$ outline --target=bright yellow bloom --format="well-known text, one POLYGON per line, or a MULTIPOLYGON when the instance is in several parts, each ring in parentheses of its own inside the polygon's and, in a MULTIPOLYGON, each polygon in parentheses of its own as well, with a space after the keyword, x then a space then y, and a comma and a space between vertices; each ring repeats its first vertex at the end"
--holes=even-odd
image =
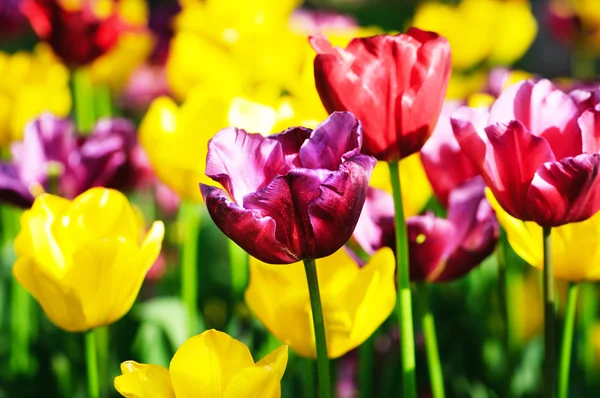
POLYGON ((114 384, 117 391, 127 398, 189 398, 196 397, 219 398, 277 398, 281 397, 280 382, 286 368, 288 357, 288 350, 286 346, 281 346, 255 364, 251 354, 245 345, 224 333, 213 330, 209 330, 187 340, 177 351, 171 361, 169 369, 156 365, 139 364, 133 361, 126 361, 121 364, 122 375, 115 378, 114 384))
POLYGON ((106 15, 111 15, 113 6, 118 7, 117 13, 133 28, 121 34, 115 46, 108 52, 97 59, 89 66, 91 79, 95 82, 106 85, 114 92, 120 92, 127 83, 131 73, 143 63, 152 51, 153 41, 150 31, 146 28, 149 12, 147 2, 143 0, 120 0, 117 5, 108 1, 106 15))
POLYGON ((22 138, 24 127, 29 120, 45 112, 50 112, 60 117, 64 117, 69 114, 71 107, 71 97, 68 84, 69 80, 69 73, 67 68, 59 62, 46 45, 40 43, 33 53, 19 52, 13 55, 0 52, 0 147, 5 146, 11 142, 22 138))
MULTIPOLYGON (((330 256, 316 261, 326 332, 328 353, 330 358, 337 358, 363 343, 387 318, 394 308, 396 297, 394 277, 395 266, 394 255, 391 249, 384 248, 375 253, 368 263, 361 269, 343 248, 330 256)), ((288 345, 301 356, 315 358, 316 354, 311 310, 307 283, 303 264, 301 262, 280 266, 275 266, 250 258, 250 283, 245 293, 245 300, 250 309, 273 335, 288 345)))
MULTIPOLYGON (((600 213, 585 221, 552 228, 551 238, 552 242, 552 250, 553 272, 555 278, 572 281, 595 280, 600 279, 600 213)), ((534 222, 524 222, 513 217, 504 211, 487 188, 486 195, 493 207, 500 223, 506 231, 510 245, 521 258, 531 265, 539 269, 543 269, 543 228, 534 222)))
POLYGON ((36 199, 32 208, 24 212, 21 219, 21 230, 15 241, 16 261, 13 267, 13 274, 20 284, 34 296, 52 322, 66 331, 83 331, 115 322, 128 312, 136 298, 145 276, 159 254, 164 233, 163 223, 157 220, 143 238, 142 228, 125 196, 118 191, 104 188, 92 188, 71 201, 51 194, 43 194, 36 199))
POLYGON ((160 97, 152 103, 140 126, 140 142, 147 153, 153 168, 160 180, 176 192, 180 197, 197 201, 203 201, 198 184, 202 182, 211 183, 205 175, 206 158, 208 149, 208 142, 216 132, 227 125, 227 114, 229 104, 207 96, 201 91, 195 91, 180 108, 169 97, 160 97))
POLYGON ((424 3, 417 9, 413 25, 421 28, 438 32, 449 40, 451 46, 453 67, 464 70, 469 69, 486 60, 495 65, 510 65, 520 58, 526 51, 533 41, 537 32, 537 24, 527 1, 519 0, 463 0, 459 5, 454 5, 431 2, 424 3))
MULTIPOLYGON (((417 153, 400 160, 400 179, 402 187, 402 199, 405 215, 407 217, 418 215, 425 206, 432 195, 432 188, 425 173, 419 154, 417 153)), ((386 162, 379 161, 376 165, 370 182, 370 186, 384 190, 392 194, 389 172, 389 168, 386 162)))

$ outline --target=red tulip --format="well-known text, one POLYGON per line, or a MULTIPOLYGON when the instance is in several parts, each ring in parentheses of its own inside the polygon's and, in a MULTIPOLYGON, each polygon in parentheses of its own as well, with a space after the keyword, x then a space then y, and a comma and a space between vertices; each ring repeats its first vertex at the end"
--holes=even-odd
POLYGON ((363 125, 364 133, 363 152, 384 161, 396 161, 419 151, 434 129, 443 104, 451 67, 450 47, 446 39, 434 33, 412 28, 405 34, 387 35, 353 39, 346 49, 333 47, 324 36, 312 36, 309 41, 317 53, 314 62, 315 84, 327 112, 347 110, 354 113, 363 125))
POLYGON ((105 17, 98 16, 93 9, 93 2, 89 0, 84 1, 80 9, 72 10, 63 6, 59 0, 24 0, 21 5, 22 11, 39 37, 49 43, 57 55, 68 65, 74 67, 88 64, 108 51, 116 44, 120 35, 128 28, 125 22, 115 13, 105 17))
POLYGON ((536 83, 524 81, 506 89, 491 107, 489 121, 483 131, 479 129, 469 120, 458 117, 452 119, 453 131, 463 151, 478 169, 501 206, 512 216, 525 221, 533 221, 546 228, 585 220, 600 210, 600 184, 599 180, 600 158, 600 123, 599 110, 590 109, 581 114, 577 105, 569 95, 556 88, 546 79, 536 83))
POLYGON ((374 158, 360 154, 362 135, 360 123, 350 112, 339 112, 333 114, 313 131, 302 127, 289 129, 280 134, 265 137, 259 134, 250 134, 240 129, 228 128, 220 131, 209 141, 206 174, 225 189, 201 184, 201 189, 208 211, 216 225, 230 238, 251 255, 262 261, 275 264, 292 263, 305 259, 325 257, 333 253, 346 243, 354 230, 363 206, 371 173, 376 162, 374 158))

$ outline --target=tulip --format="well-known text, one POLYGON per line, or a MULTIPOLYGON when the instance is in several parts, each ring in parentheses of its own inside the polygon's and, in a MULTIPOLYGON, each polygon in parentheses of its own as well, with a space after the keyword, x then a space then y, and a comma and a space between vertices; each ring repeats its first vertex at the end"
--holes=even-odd
POLYGON ((134 125, 124 119, 103 119, 96 124, 93 134, 84 139, 77 139, 73 125, 69 120, 59 118, 46 114, 34 120, 27 126, 23 141, 12 145, 12 163, 0 163, 0 199, 24 207, 31 206, 36 195, 46 191, 57 193, 68 198, 73 198, 92 187, 101 186, 117 188, 125 188, 137 185, 150 178, 150 172, 136 142, 134 125))
POLYGON ((224 333, 212 329, 190 338, 177 350, 170 363, 169 369, 156 365, 141 364, 133 361, 126 361, 121 364, 122 375, 115 378, 114 383, 116 389, 122 396, 130 398, 180 398, 202 396, 213 398, 250 398, 254 397, 277 398, 281 396, 280 382, 286 368, 288 357, 288 351, 286 346, 279 347, 259 361, 255 363, 249 350, 244 344, 224 333))
POLYGON ((24 212, 21 219, 21 230, 15 241, 16 261, 13 267, 13 273, 18 282, 33 295, 53 323, 64 330, 73 332, 84 331, 113 323, 126 314, 133 305, 146 273, 159 255, 165 227, 160 221, 155 222, 146 236, 142 237, 141 228, 131 206, 124 195, 114 190, 103 188, 94 188, 85 192, 71 201, 54 195, 43 194, 38 197, 31 209, 24 212))
POLYGON ((581 115, 575 102, 565 93, 557 89, 547 79, 536 83, 525 81, 507 88, 491 107, 487 127, 482 131, 467 118, 457 115, 452 120, 452 128, 462 150, 481 173, 486 183, 502 207, 512 216, 525 221, 534 221, 544 227, 553 227, 588 219, 600 209, 600 185, 597 181, 600 157, 597 153, 600 148, 597 138, 595 121, 598 110, 587 110, 581 115))
POLYGON ((145 150, 156 174, 159 179, 173 190, 183 199, 199 202, 203 199, 197 187, 199 182, 208 180, 205 176, 205 167, 208 141, 216 131, 226 123, 227 117, 227 103, 215 99, 201 91, 195 91, 179 108, 173 100, 167 97, 160 97, 153 102, 140 126, 140 144, 145 150))
MULTIPOLYGON (((407 227, 409 246, 410 272, 411 281, 443 282, 460 278, 479 264, 492 253, 498 239, 498 224, 491 208, 484 196, 484 182, 477 176, 456 187, 449 195, 448 208, 448 217, 445 219, 429 214, 407 218, 407 227)), ((395 248, 393 199, 388 193, 370 188, 364 208, 353 236, 361 249, 370 254, 384 246, 395 248)))
POLYGON ((22 31, 25 26, 26 21, 19 7, 20 0, 3 0, 0 6, 0 39, 12 36, 22 31))
POLYGON ((86 0, 79 5, 67 5, 59 0, 24 0, 21 5, 21 10, 27 18, 38 36, 49 43, 57 55, 68 65, 74 67, 85 65, 95 60, 115 46, 122 32, 128 27, 113 9, 106 15, 100 15, 99 10, 95 9, 92 1, 86 0))
POLYGON ((276 264, 289 263, 328 256, 340 248, 350 237, 358 219, 365 199, 368 182, 376 160, 359 153, 362 142, 362 131, 360 123, 350 112, 333 113, 313 131, 303 127, 291 128, 278 135, 266 137, 234 128, 221 129, 209 142, 206 175, 222 185, 223 189, 201 183, 201 191, 212 219, 225 234, 251 255, 263 261, 276 264))
POLYGON ((433 131, 441 110, 450 72, 450 48, 446 39, 434 33, 411 28, 407 34, 381 35, 360 39, 353 39, 345 49, 333 47, 324 36, 312 36, 309 41, 317 53, 314 61, 316 86, 324 106, 328 112, 347 110, 354 113, 363 124, 365 132, 363 152, 380 160, 396 161, 420 150, 433 131))
POLYGON ((69 88, 69 76, 68 69, 58 61, 45 44, 39 44, 32 53, 18 52, 12 55, 0 52, 0 147, 5 147, 13 141, 21 139, 26 125, 30 120, 45 112, 50 112, 60 117, 66 117, 71 109, 71 96, 69 88))
MULTIPOLYGON (((394 259, 393 252, 388 248, 383 248, 373 255, 368 263, 360 267, 344 248, 331 255, 316 261, 323 308, 329 358, 337 358, 360 345, 387 319, 395 306, 394 259)), ((245 294, 246 303, 250 309, 273 335, 289 346, 299 355, 310 358, 316 358, 314 334, 312 330, 312 314, 310 310, 308 289, 303 266, 301 262, 279 267, 274 267, 255 258, 250 258, 250 283, 245 294)))
MULTIPOLYGON (((453 134, 449 116, 460 106, 458 102, 447 102, 444 107, 432 136, 423 147, 420 154, 424 169, 438 201, 445 207, 448 205, 448 198, 450 194, 456 187, 479 174, 477 169, 463 153, 453 134)), ((488 114, 485 110, 475 110, 464 116, 471 117, 471 121, 478 126, 486 122, 488 114)))
MULTIPOLYGON (((587 220, 580 222, 568 224, 554 228, 551 235, 552 243, 552 250, 553 274, 555 278, 575 282, 600 280, 600 215, 598 213, 587 220)), ((509 243, 516 253, 525 261, 536 268, 543 269, 544 259, 542 240, 542 228, 534 222, 520 220, 512 216, 503 209, 489 190, 487 196, 496 213, 501 226, 506 230, 509 243)))

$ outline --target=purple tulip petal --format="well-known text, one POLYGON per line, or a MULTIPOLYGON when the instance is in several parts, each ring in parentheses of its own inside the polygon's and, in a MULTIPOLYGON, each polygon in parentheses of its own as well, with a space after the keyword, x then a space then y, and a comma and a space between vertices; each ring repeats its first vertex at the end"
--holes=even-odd
POLYGON ((437 277, 440 269, 449 253, 449 241, 454 233, 454 226, 447 220, 435 217, 432 213, 427 215, 410 217, 407 221, 407 229, 409 250, 410 272, 410 277, 412 281, 435 280, 437 277))
POLYGON ((463 184, 452 191, 449 198, 448 214, 447 218, 455 227, 456 232, 453 238, 456 245, 460 245, 471 230, 476 219, 476 212, 480 203, 485 197, 485 183, 482 178, 478 176, 467 181, 463 184))
POLYGON ((280 143, 286 163, 290 168, 295 167, 301 167, 301 163, 299 157, 299 153, 300 149, 305 142, 305 141, 309 139, 312 133, 312 130, 304 127, 292 127, 281 133, 269 136, 268 138, 276 141, 280 143))
POLYGON ((45 114, 27 124, 24 134, 23 141, 13 144, 12 149, 13 160, 17 166, 19 176, 25 186, 34 183, 45 185, 48 175, 50 165, 54 163, 63 168, 67 165, 69 157, 76 149, 76 144, 74 136, 74 126, 69 120, 57 118, 49 114, 45 114))
POLYGON ((343 159, 349 158, 359 153, 362 143, 362 133, 360 123, 352 113, 346 112, 334 112, 323 122, 319 124, 313 132, 311 136, 300 149, 299 156, 303 168, 316 169, 320 168, 334 171, 338 169, 343 159))
POLYGON ((14 165, 5 163, 0 163, 0 200, 4 203, 9 203, 19 207, 28 208, 33 204, 34 198, 26 186, 19 177, 17 169, 14 165))
POLYGON ((267 138, 259 134, 250 134, 243 130, 235 128, 227 128, 219 131, 209 142, 209 149, 206 167, 206 175, 222 185, 225 190, 238 204, 242 204, 244 196, 250 193, 258 191, 267 185, 278 175, 285 175, 290 168, 286 163, 281 145, 278 141, 267 138))
POLYGON ((583 154, 572 158, 567 158, 557 162, 549 162, 543 165, 535 175, 530 187, 527 198, 530 202, 529 206, 532 220, 543 226, 557 226, 587 219, 596 213, 600 208, 600 154, 583 154))
POLYGON ((301 260, 276 238, 276 222, 271 216, 264 216, 258 211, 244 209, 230 200, 226 192, 218 188, 200 184, 200 188, 208 210, 215 224, 231 239, 251 255, 262 261, 274 264, 282 264, 295 262, 301 260))
POLYGON ((582 140, 582 153, 598 153, 600 150, 600 110, 590 109, 584 112, 579 118, 578 123, 581 130, 582 140))
POLYGON ((388 192, 381 190, 369 187, 367 193, 365 203, 353 234, 354 238, 359 245, 367 254, 372 255, 379 249, 385 246, 395 248, 394 209, 393 197, 388 192))

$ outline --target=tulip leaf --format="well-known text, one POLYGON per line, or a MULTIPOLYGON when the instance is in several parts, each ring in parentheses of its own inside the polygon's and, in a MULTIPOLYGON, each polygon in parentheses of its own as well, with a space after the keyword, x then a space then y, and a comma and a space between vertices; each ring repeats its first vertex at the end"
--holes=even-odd
POLYGON ((183 303, 179 298, 173 297, 158 297, 139 304, 133 309, 133 315, 143 323, 150 323, 159 326, 166 335, 173 350, 177 349, 187 340, 188 320, 186 309, 183 303))

